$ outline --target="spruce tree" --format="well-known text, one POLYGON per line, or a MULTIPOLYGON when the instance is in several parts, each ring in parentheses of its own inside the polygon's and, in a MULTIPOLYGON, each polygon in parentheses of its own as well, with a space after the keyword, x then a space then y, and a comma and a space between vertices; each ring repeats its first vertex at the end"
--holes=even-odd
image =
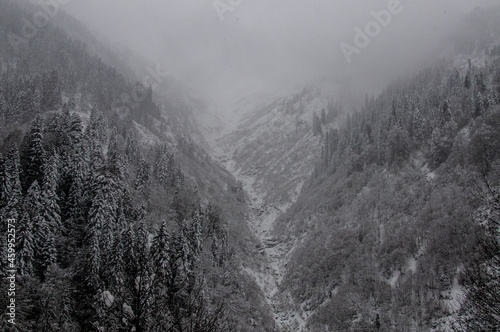
POLYGON ((112 134, 109 144, 107 154, 106 166, 106 170, 111 178, 113 178, 116 183, 120 183, 124 177, 124 168, 121 155, 116 138, 116 132, 112 134))
POLYGON ((33 274, 35 250, 34 238, 33 229, 33 224, 28 212, 25 211, 22 216, 19 223, 19 237, 17 249, 18 261, 18 272, 22 275, 30 276, 33 274))
POLYGON ((43 280, 47 267, 56 262, 55 245, 51 227, 45 218, 43 217, 44 203, 39 185, 37 180, 35 180, 28 190, 25 206, 25 210, 33 223, 34 253, 36 271, 39 277, 43 280))
POLYGON ((42 212, 42 216, 48 223, 53 230, 54 234, 58 234, 60 232, 61 224, 60 210, 57 193, 58 179, 59 181, 58 170, 58 156, 54 153, 50 157, 45 165, 42 189, 42 198, 44 207, 42 212))
POLYGON ((76 257, 78 250, 82 247, 85 234, 85 220, 86 210, 85 205, 86 201, 84 195, 84 177, 80 174, 76 173, 73 178, 66 203, 65 223, 64 228, 66 232, 68 239, 67 243, 70 257, 76 257))
POLYGON ((485 112, 485 107, 483 99, 483 97, 480 91, 477 91, 475 98, 475 108, 474 117, 478 117, 484 114, 485 112))
POLYGON ((56 262, 56 251, 60 257, 68 255, 64 246, 65 242, 62 236, 65 233, 62 228, 61 218, 61 214, 57 192, 58 180, 58 157, 54 152, 47 161, 47 162, 44 168, 44 174, 41 195, 43 207, 40 212, 42 218, 48 227, 49 231, 46 235, 46 240, 44 257, 45 261, 44 263, 47 267, 51 264, 56 262))
POLYGON ((85 135, 90 141, 95 143, 97 147, 102 148, 107 140, 108 137, 107 132, 107 122, 103 114, 94 107, 91 112, 89 122, 87 126, 85 131, 85 135))
POLYGON ((35 105, 33 91, 32 93, 31 89, 27 89, 23 97, 22 103, 21 108, 22 106, 22 116, 21 118, 23 122, 32 118, 37 115, 39 114, 35 112, 35 105))
POLYGON ((7 155, 3 168, 3 178, 1 183, 0 202, 0 212, 4 218, 12 218, 17 219, 20 212, 20 206, 22 198, 22 194, 20 178, 20 166, 19 153, 17 147, 14 146, 7 155))
POLYGON ((451 108, 448 100, 445 100, 442 107, 440 115, 440 125, 441 127, 452 119, 452 117, 451 108))
POLYGON ((117 293, 120 293, 124 290, 122 289, 124 280, 124 267, 126 263, 124 260, 124 245, 122 240, 121 231, 118 231, 115 236, 114 239, 110 254, 110 264, 108 268, 108 276, 107 278, 110 284, 112 284, 117 293))
POLYGON ((125 139, 125 153, 126 157, 130 163, 134 164, 137 162, 139 155, 139 148, 134 130, 130 129, 127 133, 125 139))
POLYGON ((118 215, 119 199, 119 193, 116 188, 114 181, 105 174, 99 174, 94 180, 92 186, 92 191, 94 194, 88 216, 88 223, 86 227, 86 236, 89 247, 88 267, 92 272, 89 276, 91 285, 98 287, 103 282, 103 271, 100 267, 108 263, 109 255, 113 241, 113 234, 116 228, 116 223, 118 215))
POLYGON ((135 185, 135 189, 139 191, 143 196, 147 197, 149 194, 150 187, 151 183, 150 178, 150 167, 148 163, 144 159, 140 159, 138 167, 136 173, 136 177, 134 185, 135 185))
POLYGON ((170 255, 169 257, 170 247, 170 236, 169 236, 166 222, 162 222, 162 223, 157 235, 154 237, 151 249, 151 253, 154 270, 156 274, 164 275, 169 273, 170 255))
POLYGON ((42 135, 43 120, 41 116, 37 116, 32 122, 29 130, 25 136, 23 142, 21 157, 21 163, 23 171, 22 183, 23 189, 26 192, 35 180, 41 183, 43 176, 44 157, 45 153, 43 145, 43 133, 42 135))
POLYGON ((200 212, 200 210, 196 210, 192 218, 190 228, 190 234, 189 234, 192 250, 194 257, 197 262, 202 249, 203 236, 202 232, 203 228, 202 221, 203 221, 203 217, 200 212))
POLYGON ((173 157, 168 151, 166 146, 163 145, 156 148, 155 160, 154 169, 154 173, 155 177, 159 183, 161 185, 166 188, 174 182, 173 168, 174 166, 173 157))
POLYGON ((497 331, 500 324, 500 281, 499 277, 500 265, 500 189, 499 185, 493 186, 486 181, 487 191, 481 198, 483 203, 476 213, 475 220, 481 227, 475 248, 475 251, 466 267, 463 278, 465 289, 465 297, 460 309, 459 322, 462 328, 467 331, 497 331))
POLYGON ((81 120, 79 116, 75 114, 71 114, 69 118, 69 123, 68 134, 70 141, 71 145, 74 146, 80 143, 82 139, 82 124, 81 120))

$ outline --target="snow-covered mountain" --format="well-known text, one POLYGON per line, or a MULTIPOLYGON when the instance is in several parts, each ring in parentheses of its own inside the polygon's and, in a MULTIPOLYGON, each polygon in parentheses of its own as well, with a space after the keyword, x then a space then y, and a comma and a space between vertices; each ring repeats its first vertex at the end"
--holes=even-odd
MULTIPOLYGON (((222 117, 227 121, 218 131, 203 131, 207 135, 205 141, 210 142, 211 150, 215 157, 238 181, 236 187, 246 196, 249 207, 246 220, 258 240, 256 253, 259 264, 242 262, 243 270, 257 282, 268 303, 276 322, 280 327, 295 326, 300 319, 300 314, 290 307, 279 291, 280 284, 285 271, 287 262, 297 243, 296 239, 276 238, 273 233, 274 221, 294 203, 301 191, 304 182, 311 176, 320 157, 322 135, 313 131, 313 119, 320 116, 331 104, 336 92, 331 90, 311 89, 304 90, 287 94, 265 91, 249 93, 224 106, 222 117)), ((204 123, 203 113, 198 116, 198 123, 204 123)))

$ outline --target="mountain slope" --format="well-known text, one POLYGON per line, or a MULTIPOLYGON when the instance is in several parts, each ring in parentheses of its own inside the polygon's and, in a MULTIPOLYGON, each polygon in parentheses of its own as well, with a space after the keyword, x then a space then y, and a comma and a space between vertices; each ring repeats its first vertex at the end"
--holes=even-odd
MULTIPOLYGON (((263 297, 252 280, 239 270, 238 261, 253 259, 247 254, 255 239, 242 234, 248 226, 243 221, 244 206, 230 189, 236 180, 195 143, 188 127, 183 127, 184 111, 190 101, 178 90, 178 100, 170 95, 160 96, 138 83, 131 83, 125 76, 93 54, 89 54, 83 42, 70 39, 64 30, 49 23, 23 44, 23 53, 17 53, 10 45, 7 33, 1 33, 0 60, 0 136, 2 140, 0 169, 1 191, 0 211, 3 221, 13 217, 17 222, 19 240, 16 249, 20 254, 18 264, 18 320, 20 328, 31 330, 86 330, 119 329, 152 330, 152 321, 162 325, 165 330, 173 320, 176 331, 212 318, 211 330, 272 330, 274 326, 263 297), (159 286, 169 285, 169 292, 159 286)), ((1 32, 21 32, 23 19, 40 9, 27 3, 3 0, 0 4, 0 28, 1 32)), ((6 315, 2 313, 1 330, 10 328, 6 315)), ((1 228, 3 252, 6 241, 6 226, 1 228)), ((6 264, 2 261, 2 276, 6 276, 6 264)), ((6 294, 6 282, 0 285, 6 294)), ((72 25, 71 19, 67 17, 66 25, 72 25)), ((3 305, 9 299, 1 297, 3 305)))
MULTIPOLYGON (((401 80, 389 86, 378 98, 367 102, 363 110, 351 113, 338 130, 334 129, 325 134, 322 159, 317 172, 304 187, 297 201, 276 223, 276 233, 283 237, 293 237, 302 239, 289 261, 280 290, 296 308, 304 308, 311 315, 303 329, 291 328, 306 331, 355 330, 375 331, 380 330, 448 331, 462 323, 460 306, 467 292, 461 281, 468 267, 475 264, 477 245, 485 240, 485 231, 478 222, 477 213, 485 197, 489 197, 489 186, 497 189, 499 178, 499 148, 500 90, 498 54, 493 51, 498 44, 496 37, 478 39, 472 30, 467 36, 457 40, 456 45, 475 45, 465 51, 452 52, 453 56, 405 81, 401 80)), ((499 13, 473 13, 484 16, 482 22, 499 13)), ((498 30, 498 23, 490 21, 489 31, 498 30)))
POLYGON ((265 295, 279 327, 292 315, 286 302, 279 298, 278 288, 281 282, 287 261, 296 241, 277 238, 273 235, 274 220, 294 203, 300 192, 304 181, 312 174, 320 152, 321 134, 313 130, 313 121, 319 119, 322 110, 325 115, 330 108, 328 125, 325 118, 324 128, 332 124, 335 119, 330 93, 322 94, 320 90, 312 91, 304 90, 289 97, 275 97, 269 94, 264 95, 258 94, 237 100, 232 106, 235 117, 240 119, 233 124, 221 138, 212 138, 213 150, 224 167, 230 171, 238 181, 234 190, 246 197, 250 210, 245 216, 247 222, 260 242, 255 253, 262 258, 260 265, 242 264, 250 277, 255 279, 265 295))

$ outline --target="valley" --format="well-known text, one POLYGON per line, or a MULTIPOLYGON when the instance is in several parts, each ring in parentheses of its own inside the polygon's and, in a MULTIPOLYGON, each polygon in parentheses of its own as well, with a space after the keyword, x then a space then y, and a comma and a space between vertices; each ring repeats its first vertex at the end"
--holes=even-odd
MULTIPOLYGON (((314 97, 312 92, 306 92, 288 97, 293 103, 284 98, 268 97, 268 104, 262 102, 263 97, 245 102, 243 114, 239 114, 239 122, 228 125, 219 137, 208 138, 212 143, 211 149, 214 156, 235 178, 243 191, 248 203, 249 212, 245 217, 254 235, 258 240, 256 247, 258 265, 242 263, 242 269, 255 280, 265 297, 277 325, 281 330, 302 331, 309 314, 299 305, 293 305, 289 296, 283 293, 280 286, 292 252, 301 239, 278 236, 273 230, 275 222, 296 201, 304 183, 313 171, 319 148, 319 138, 312 134, 312 120, 315 113, 319 114, 328 102, 328 98, 314 97)), ((241 106, 235 104, 234 109, 241 110, 241 106)))
MULTIPOLYGON (((500 179, 500 7, 451 8, 446 2, 430 7, 420 3, 387 23, 347 68, 343 56, 333 62, 330 32, 339 28, 340 41, 358 20, 339 10, 339 3, 284 1, 315 27, 309 30, 284 10, 284 21, 276 24, 272 3, 249 2, 219 23, 210 6, 109 1, 107 5, 76 0, 61 7, 34 35, 13 47, 13 33, 26 32, 27 17, 39 17, 41 9, 31 0, 0 0, 0 218, 16 222, 16 244, 7 243, 12 228, 0 227, 0 251, 10 253, 0 257, 0 277, 15 273, 16 326, 5 311, 0 314, 0 331, 273 332, 440 332, 497 331, 499 325, 500 179), (393 32, 423 33, 403 24, 412 15, 426 19, 436 35, 448 35, 434 51, 435 42, 404 39, 404 58, 390 41, 393 32), (435 23, 427 16, 439 6, 435 23), (265 16, 272 12, 274 18, 265 25, 265 16), (66 9, 90 26, 79 23, 66 9), (456 15, 454 24, 444 22, 456 15)), ((371 6, 345 2, 355 13, 382 13, 371 6)), ((9 286, 1 277, 0 294, 9 294, 9 286)), ((0 306, 5 308, 12 300, 0 295, 0 306)))

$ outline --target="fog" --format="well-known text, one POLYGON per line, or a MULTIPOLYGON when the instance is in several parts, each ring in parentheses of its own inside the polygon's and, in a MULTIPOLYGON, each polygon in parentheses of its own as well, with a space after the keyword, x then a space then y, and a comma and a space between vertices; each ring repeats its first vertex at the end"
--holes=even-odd
POLYGON ((376 20, 371 11, 387 10, 395 0, 221 0, 191 0, 187 1, 161 0, 71 0, 63 9, 75 16, 104 41, 124 45, 188 85, 218 100, 228 99, 242 89, 286 89, 321 82, 348 82, 355 89, 364 92, 377 93, 393 78, 416 69, 441 51, 441 46, 462 16, 479 6, 488 6, 498 2, 487 0, 401 0, 396 14, 391 14, 390 22, 372 31, 369 45, 345 57, 341 48, 343 42, 355 47, 355 27, 365 31, 368 23, 376 20), (219 13, 214 7, 219 4, 219 13))

